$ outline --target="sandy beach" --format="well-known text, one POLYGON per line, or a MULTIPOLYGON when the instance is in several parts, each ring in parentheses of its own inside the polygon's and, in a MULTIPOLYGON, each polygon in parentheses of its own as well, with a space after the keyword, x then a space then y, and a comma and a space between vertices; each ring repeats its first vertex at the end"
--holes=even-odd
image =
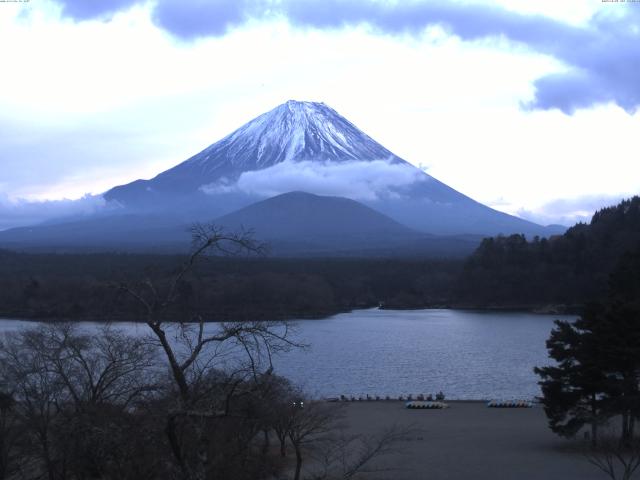
POLYGON ((447 402, 451 408, 443 410, 411 410, 404 408, 404 403, 396 401, 382 402, 350 402, 345 409, 345 419, 350 433, 373 434, 393 425, 407 425, 418 428, 422 432, 410 436, 399 448, 404 453, 392 454, 376 464, 399 469, 392 472, 368 474, 363 478, 379 479, 480 480, 512 479, 523 480, 576 479, 586 480, 607 478, 591 464, 576 450, 576 443, 559 438, 548 429, 544 410, 538 405, 528 409, 503 409, 487 408, 485 402, 467 402, 461 401, 447 402))

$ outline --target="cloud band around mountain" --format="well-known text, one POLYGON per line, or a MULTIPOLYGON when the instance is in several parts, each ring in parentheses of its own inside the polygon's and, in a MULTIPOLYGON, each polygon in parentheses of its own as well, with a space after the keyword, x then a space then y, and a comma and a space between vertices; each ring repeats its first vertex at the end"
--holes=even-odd
POLYGON ((106 208, 116 208, 115 204, 109 206, 101 195, 88 195, 76 200, 63 199, 59 200, 35 201, 30 201, 22 199, 12 200, 0 191, 0 231, 10 228, 37 224, 48 220, 89 215, 97 212, 106 208))
POLYGON ((229 193, 241 193, 263 197, 269 197, 293 191, 301 191, 321 195, 340 196, 358 200, 371 200, 401 196, 403 190, 419 182, 428 181, 429 177, 421 171, 410 165, 381 160, 368 161, 332 162, 304 161, 297 162, 289 161, 282 162, 266 169, 242 173, 236 182, 231 182, 225 179, 201 187, 201 191, 210 195, 229 193))

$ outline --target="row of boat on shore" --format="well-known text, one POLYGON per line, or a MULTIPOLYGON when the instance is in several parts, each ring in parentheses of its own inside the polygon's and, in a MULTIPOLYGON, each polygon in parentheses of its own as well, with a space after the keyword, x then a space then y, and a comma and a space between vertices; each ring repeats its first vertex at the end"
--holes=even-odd
MULTIPOLYGON (((394 397, 388 396, 382 397, 377 395, 373 396, 369 395, 354 397, 356 396, 344 396, 327 398, 326 400, 330 402, 368 402, 391 401, 404 401, 406 408, 414 409, 437 409, 448 408, 448 404, 444 402, 445 396, 440 391, 435 397, 431 395, 426 396, 422 394, 415 396, 411 395, 394 397)), ((476 400, 472 402, 486 403, 488 408, 533 408, 534 402, 529 400, 517 399, 497 400, 476 400)), ((453 402, 461 402, 459 401, 469 402, 469 400, 453 400, 453 402)))

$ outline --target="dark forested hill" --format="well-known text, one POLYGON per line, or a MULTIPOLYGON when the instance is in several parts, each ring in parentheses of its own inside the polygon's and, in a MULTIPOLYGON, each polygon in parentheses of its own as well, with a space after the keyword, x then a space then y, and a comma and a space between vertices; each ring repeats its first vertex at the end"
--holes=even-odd
POLYGON ((606 292, 608 276, 623 254, 640 250, 640 197, 636 196, 615 206, 605 208, 595 213, 589 224, 580 223, 569 229, 565 234, 547 239, 536 238, 529 242, 522 235, 502 236, 485 239, 467 262, 458 285, 457 301, 477 305, 501 305, 579 304, 598 298, 606 292))
MULTIPOLYGON (((401 307, 417 307, 442 303, 451 296, 451 288, 462 267, 462 260, 394 259, 311 258, 307 259, 257 258, 207 258, 180 285, 180 300, 168 315, 174 320, 189 319, 194 311, 211 320, 274 319, 296 317, 317 317, 351 309, 373 307, 381 303, 401 307)), ((178 255, 104 254, 27 254, 0 250, 0 318, 60 319, 79 320, 133 320, 145 318, 138 305, 116 288, 120 283, 137 284, 149 278, 162 287, 186 258, 178 255)))
MULTIPOLYGON (((181 285, 181 300, 169 315, 175 319, 188 318, 195 310, 209 319, 270 319, 290 317, 316 317, 350 309, 377 306, 380 302, 391 308, 414 308, 440 306, 539 308, 545 305, 578 306, 606 295, 611 270, 622 264, 632 273, 617 282, 628 283, 640 266, 640 197, 635 197, 616 206, 599 210, 589 224, 577 224, 561 236, 528 240, 522 235, 487 238, 467 260, 408 258, 211 258, 201 264, 181 285)), ((28 254, 0 250, 0 318, 126 320, 142 318, 144 312, 115 288, 120 282, 135 283, 150 278, 162 284, 186 258, 179 255, 104 254, 28 254)))

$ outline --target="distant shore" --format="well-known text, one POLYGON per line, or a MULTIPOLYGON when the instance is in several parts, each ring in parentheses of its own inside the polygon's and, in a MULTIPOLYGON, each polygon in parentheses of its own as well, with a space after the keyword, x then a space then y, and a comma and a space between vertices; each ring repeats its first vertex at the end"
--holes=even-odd
MULTIPOLYGON (((244 321, 321 320, 338 314, 349 313, 356 310, 376 309, 387 310, 437 310, 442 309, 492 312, 524 312, 545 315, 564 315, 579 314, 582 310, 582 305, 490 305, 446 304, 432 304, 419 306, 396 304, 362 305, 353 308, 335 309, 311 312, 283 314, 268 317, 264 316, 244 318, 240 315, 234 315, 230 313, 209 316, 205 316, 205 322, 209 323, 222 322, 244 321)), ((5 319, 50 323, 69 321, 76 322, 145 323, 144 318, 131 318, 117 315, 111 316, 104 315, 91 318, 65 318, 54 316, 41 315, 34 311, 30 313, 0 310, 0 320, 5 319)))
POLYGON ((431 304, 424 306, 409 306, 398 304, 383 304, 379 308, 387 310, 411 310, 434 309, 470 310, 483 311, 512 312, 526 312, 538 314, 556 314, 560 315, 571 314, 577 314, 582 311, 583 305, 547 304, 520 304, 498 305, 474 305, 466 304, 447 303, 443 304, 431 304))
MULTIPOLYGON (((244 321, 269 321, 322 320, 338 314, 349 313, 356 310, 376 309, 387 310, 437 310, 442 309, 492 312, 524 312, 545 315, 564 315, 579 314, 583 307, 579 305, 512 305, 502 306, 498 305, 484 306, 479 306, 448 304, 443 304, 420 306, 395 305, 361 306, 356 308, 342 309, 312 313, 291 314, 272 317, 241 318, 241 316, 221 315, 215 317, 205 317, 205 323, 244 321)), ((36 313, 28 314, 21 312, 4 312, 0 310, 0 320, 7 319, 33 322, 50 323, 70 321, 77 322, 120 323, 145 323, 144 318, 131 318, 119 316, 102 316, 95 318, 64 318, 53 316, 40 316, 36 313)))

